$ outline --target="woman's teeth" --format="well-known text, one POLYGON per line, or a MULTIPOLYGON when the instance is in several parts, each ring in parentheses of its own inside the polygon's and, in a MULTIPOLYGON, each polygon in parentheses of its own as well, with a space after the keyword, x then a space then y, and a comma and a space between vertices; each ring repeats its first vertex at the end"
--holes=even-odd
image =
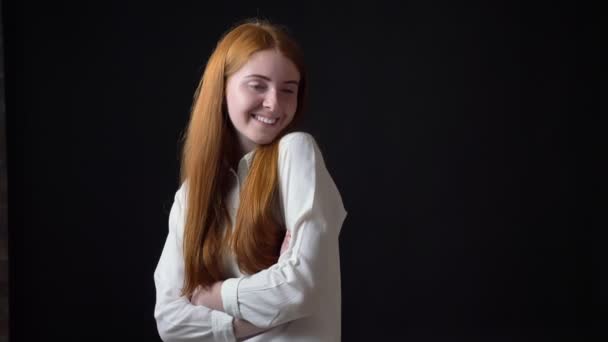
POLYGON ((254 114, 254 118, 257 120, 266 124, 273 125, 279 119, 275 118, 271 119, 267 118, 257 115, 254 114))

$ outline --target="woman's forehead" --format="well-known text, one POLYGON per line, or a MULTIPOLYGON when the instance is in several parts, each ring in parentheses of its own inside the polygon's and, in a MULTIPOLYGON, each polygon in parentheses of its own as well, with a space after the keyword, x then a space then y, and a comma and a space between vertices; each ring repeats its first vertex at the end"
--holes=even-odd
POLYGON ((291 60, 276 50, 263 50, 253 53, 245 64, 237 73, 242 78, 256 77, 269 79, 271 81, 276 82, 299 81, 300 76, 297 68, 291 60))

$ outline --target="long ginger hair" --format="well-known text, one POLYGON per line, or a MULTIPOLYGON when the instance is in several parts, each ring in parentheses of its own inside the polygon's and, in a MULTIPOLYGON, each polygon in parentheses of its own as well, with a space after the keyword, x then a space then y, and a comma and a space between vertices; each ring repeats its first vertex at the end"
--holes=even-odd
POLYGON ((209 58, 205 70, 194 95, 189 124, 186 132, 181 164, 181 182, 187 182, 187 198, 183 244, 183 253, 185 265, 185 277, 182 295, 191 295, 198 285, 207 288, 217 281, 227 279, 222 261, 223 255, 232 249, 239 267, 244 273, 253 274, 276 263, 285 231, 273 213, 273 208, 277 205, 278 153, 278 140, 292 129, 296 119, 302 114, 306 91, 306 78, 301 50, 285 28, 259 20, 248 20, 232 28, 223 35, 209 58), (295 64, 300 74, 298 94, 298 105, 292 121, 271 143, 258 146, 255 150, 247 178, 240 194, 240 203, 235 222, 231 222, 225 200, 229 187, 228 168, 235 160, 237 144, 235 130, 227 114, 225 99, 226 80, 244 65, 253 53, 266 49, 276 49, 295 64), (234 225, 232 231, 225 227, 229 222, 234 225))

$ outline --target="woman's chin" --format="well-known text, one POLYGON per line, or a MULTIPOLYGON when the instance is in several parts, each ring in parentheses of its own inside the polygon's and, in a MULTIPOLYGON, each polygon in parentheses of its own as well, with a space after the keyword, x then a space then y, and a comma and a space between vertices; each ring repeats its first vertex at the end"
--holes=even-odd
POLYGON ((265 145, 273 142, 273 141, 277 135, 275 134, 258 134, 254 137, 250 137, 250 140, 256 144, 257 145, 265 145))
POLYGON ((266 145, 272 143, 274 139, 263 139, 256 141, 256 145, 260 146, 261 145, 266 145))

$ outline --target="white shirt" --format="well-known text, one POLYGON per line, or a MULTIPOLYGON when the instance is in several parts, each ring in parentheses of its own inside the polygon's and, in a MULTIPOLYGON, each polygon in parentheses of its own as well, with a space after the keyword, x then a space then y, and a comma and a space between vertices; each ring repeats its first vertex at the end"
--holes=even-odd
MULTIPOLYGON (((234 318, 246 320, 259 327, 271 328, 247 341, 341 341, 341 297, 339 247, 339 235, 342 224, 347 214, 338 190, 327 169, 317 143, 309 133, 295 132, 286 135, 280 139, 278 163, 280 203, 286 227, 292 234, 289 248, 281 255, 276 264, 255 274, 247 276, 240 272, 232 254, 224 261, 233 275, 222 284, 221 293, 225 313, 200 306, 191 305, 187 297, 180 296, 184 278, 184 263, 182 251, 184 220, 187 190, 184 183, 177 192, 169 216, 169 231, 154 276, 156 295, 155 316, 159 333, 163 341, 236 341, 232 324, 234 318)), ((231 170, 236 179, 230 192, 227 204, 233 223, 238 209, 240 188, 246 178, 255 150, 244 156, 239 162, 237 171, 231 170)))

